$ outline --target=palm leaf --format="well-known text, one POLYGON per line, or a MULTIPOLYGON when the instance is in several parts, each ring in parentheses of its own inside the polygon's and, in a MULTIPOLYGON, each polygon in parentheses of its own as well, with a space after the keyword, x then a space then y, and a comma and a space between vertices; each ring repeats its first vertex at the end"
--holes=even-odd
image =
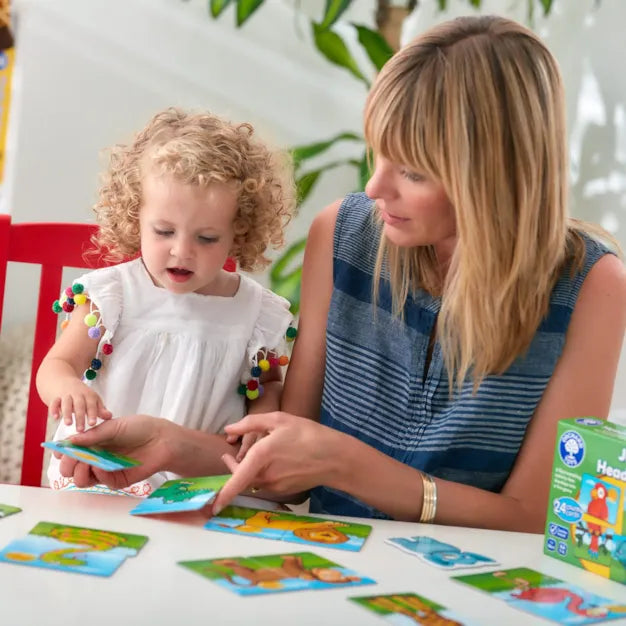
POLYGON ((237 10, 236 19, 237 27, 241 27, 249 18, 260 6, 264 0, 237 0, 237 10))
POLYGON ((319 24, 312 22, 313 35, 316 47, 329 61, 348 70, 356 77, 369 86, 368 82, 361 72, 356 62, 352 56, 342 38, 336 33, 330 30, 322 29, 319 24))
POLYGON ((358 141, 362 141, 362 137, 350 132, 344 132, 335 136, 328 140, 294 147, 291 150, 292 158, 296 169, 301 165, 302 161, 309 159, 322 153, 330 148, 336 143, 343 140, 358 141))
POLYGON ((352 0, 326 0, 326 5, 323 19, 320 25, 320 29, 327 29, 335 23, 340 16, 350 5, 352 0))
POLYGON ((231 0, 209 0, 209 11, 213 18, 218 18, 219 16, 229 4, 230 4, 231 0))
POLYGON ((380 33, 362 25, 353 24, 357 31, 359 41, 377 70, 380 70, 393 54, 393 50, 384 38, 380 33))

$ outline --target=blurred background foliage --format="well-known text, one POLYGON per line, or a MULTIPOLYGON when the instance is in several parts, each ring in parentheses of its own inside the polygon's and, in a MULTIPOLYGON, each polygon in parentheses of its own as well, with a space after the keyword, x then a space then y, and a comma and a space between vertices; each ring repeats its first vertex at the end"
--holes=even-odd
MULTIPOLYGON (((355 0, 325 0, 325 6, 318 19, 314 19, 303 12, 300 0, 295 3, 294 10, 307 22, 311 32, 311 39, 317 51, 325 60, 346 70, 354 79, 362 82, 364 89, 364 99, 371 82, 370 76, 375 75, 399 47, 403 22, 418 5, 418 0, 397 1, 377 0, 374 18, 376 28, 344 20, 344 15, 355 0), (359 54, 360 62, 356 58, 345 35, 351 28, 354 32, 357 43, 364 54, 359 54), (362 67, 362 59, 369 61, 370 67, 362 67)), ((296 178, 298 207, 304 203, 324 173, 337 167, 347 165, 354 169, 354 191, 362 191, 369 177, 369 160, 363 137, 357 132, 347 130, 327 138, 291 148, 296 178), (319 165, 319 157, 341 142, 352 142, 361 145, 361 158, 346 158, 330 160, 319 165), (313 167, 309 166, 312 161, 318 163, 313 167)), ((307 238, 299 238, 289 246, 273 264, 269 276, 271 289, 291 301, 293 314, 298 312, 300 303, 301 261, 307 238)), ((236 26, 241 28, 265 4, 265 0, 208 0, 208 15, 214 19, 222 18, 229 6, 233 7, 236 26)), ((542 11, 544 16, 550 15, 553 7, 553 0, 527 0, 527 20, 532 26, 537 10, 542 11)), ((481 9, 482 0, 467 0, 468 9, 481 9)), ((448 10, 448 0, 437 0, 437 7, 440 12, 448 10)))

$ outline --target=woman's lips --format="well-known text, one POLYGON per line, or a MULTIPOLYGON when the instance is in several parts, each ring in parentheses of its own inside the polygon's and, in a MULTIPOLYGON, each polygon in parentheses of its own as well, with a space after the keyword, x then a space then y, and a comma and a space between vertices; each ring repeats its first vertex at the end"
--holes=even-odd
POLYGON ((400 217, 392 214, 383 209, 380 209, 381 218, 386 224, 391 225, 396 225, 408 222, 410 220, 407 218, 400 217))

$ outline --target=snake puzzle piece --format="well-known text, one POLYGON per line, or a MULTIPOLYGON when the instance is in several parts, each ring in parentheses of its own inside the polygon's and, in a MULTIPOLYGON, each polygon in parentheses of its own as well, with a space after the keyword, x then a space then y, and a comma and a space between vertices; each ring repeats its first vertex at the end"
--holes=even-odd
POLYGON ((87 528, 78 527, 48 522, 40 522, 23 538, 15 540, 0 551, 0 562, 100 576, 111 576, 127 558, 135 556, 149 539, 144 536, 87 528))

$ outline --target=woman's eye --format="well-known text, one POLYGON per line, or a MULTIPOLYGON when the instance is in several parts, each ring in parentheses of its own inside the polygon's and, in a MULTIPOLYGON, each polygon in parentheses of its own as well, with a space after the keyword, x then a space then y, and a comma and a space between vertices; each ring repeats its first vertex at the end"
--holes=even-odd
POLYGON ((406 169, 402 169, 401 172, 402 176, 412 182, 419 182, 423 180, 422 176, 416 173, 406 169))

